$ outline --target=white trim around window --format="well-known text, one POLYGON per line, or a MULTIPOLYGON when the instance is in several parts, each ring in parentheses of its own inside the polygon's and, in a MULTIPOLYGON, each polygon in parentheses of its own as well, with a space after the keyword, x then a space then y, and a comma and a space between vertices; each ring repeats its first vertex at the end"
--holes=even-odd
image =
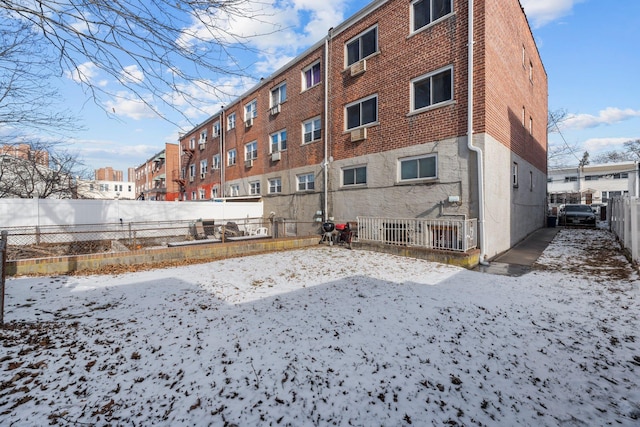
POLYGON ((313 173, 304 174, 296 175, 297 187, 297 191, 313 191, 315 188, 315 177, 313 173))
POLYGON ((321 82, 322 78, 322 73, 320 60, 317 61, 302 69, 302 87, 302 91, 309 89, 317 85, 321 82))
POLYGON ((307 120, 302 123, 302 144, 308 144, 321 139, 322 137, 322 123, 320 115, 315 117, 307 120))
POLYGON ((437 154, 431 154, 415 156, 398 159, 398 177, 398 182, 410 182, 428 180, 433 180, 438 178, 437 158, 437 154))
POLYGON ((415 0, 411 2, 410 9, 410 33, 413 34, 421 31, 447 18, 454 13, 452 0, 415 0))
POLYGON ((286 88, 287 90, 286 80, 270 90, 270 103, 269 107, 271 108, 278 105, 283 103, 287 99, 287 95, 286 88))
POLYGON ((357 166, 351 166, 342 168, 341 181, 342 179, 342 186, 347 187, 366 186, 367 182, 367 165, 359 165, 357 166))
POLYGON ((377 124, 378 122, 378 94, 374 94, 345 105, 344 110, 344 122, 346 131, 352 130, 361 127, 377 124))
POLYGON ((359 61, 367 58, 379 52, 378 39, 378 25, 376 24, 360 33, 347 41, 344 45, 344 56, 345 66, 347 67, 359 61))
POLYGON ((420 76, 411 80, 410 85, 410 111, 413 113, 420 112, 445 105, 453 101, 454 86, 453 75, 454 77, 453 66, 447 66, 434 71, 420 76))

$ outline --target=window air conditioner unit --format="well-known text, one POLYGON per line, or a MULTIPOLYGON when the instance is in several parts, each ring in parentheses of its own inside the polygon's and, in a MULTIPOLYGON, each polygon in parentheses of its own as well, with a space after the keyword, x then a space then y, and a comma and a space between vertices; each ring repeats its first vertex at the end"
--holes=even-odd
POLYGON ((350 138, 351 136, 351 142, 355 142, 365 140, 367 137, 367 128, 362 128, 351 131, 350 138))
POLYGON ((350 72, 351 76, 356 76, 365 72, 366 70, 366 60, 363 59, 355 63, 350 66, 350 72))
POLYGON ((253 161, 254 163, 253 159, 249 159, 251 160, 246 160, 245 162, 245 166, 246 168, 250 168, 253 167, 253 161))
POLYGON ((278 104, 270 108, 270 113, 273 117, 273 115, 277 115, 281 110, 281 104, 278 104))
POLYGON ((281 160, 281 152, 277 151, 279 152, 273 152, 271 158, 272 161, 275 162, 281 160))
POLYGON ((189 176, 189 182, 193 182, 194 180, 194 176, 189 176))
POLYGON ((250 118, 245 121, 245 127, 251 127, 253 124, 253 118, 250 118))
POLYGON ((206 149, 205 148, 205 143, 200 143, 199 145, 199 149, 202 150, 206 149))

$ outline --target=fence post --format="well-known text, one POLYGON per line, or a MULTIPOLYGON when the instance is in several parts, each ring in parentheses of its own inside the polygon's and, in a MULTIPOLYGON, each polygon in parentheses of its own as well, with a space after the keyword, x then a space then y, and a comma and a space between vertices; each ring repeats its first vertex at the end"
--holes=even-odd
POLYGON ((633 261, 637 262, 639 258, 638 237, 639 230, 638 227, 638 199, 630 199, 630 213, 629 217, 630 225, 630 237, 631 255, 633 261))
POLYGON ((6 256, 8 237, 8 232, 4 229, 0 234, 0 255, 1 259, 0 272, 0 327, 4 325, 4 305, 6 270, 6 262, 7 254, 6 256))

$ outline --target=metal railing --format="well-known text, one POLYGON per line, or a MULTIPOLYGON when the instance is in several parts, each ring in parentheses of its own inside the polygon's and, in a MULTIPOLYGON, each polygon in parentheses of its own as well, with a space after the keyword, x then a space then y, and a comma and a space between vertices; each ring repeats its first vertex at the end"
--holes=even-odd
POLYGON ((405 219, 391 218, 357 217, 358 225, 357 231, 358 241, 368 241, 394 245, 399 245, 421 247, 429 249, 448 250, 459 252, 466 252, 477 247, 477 219, 458 220, 454 219, 405 219))
POLYGON ((622 197, 615 197, 609 200, 607 211, 610 229, 617 237, 625 248, 629 250, 631 257, 634 262, 640 262, 640 198, 627 196, 622 197))

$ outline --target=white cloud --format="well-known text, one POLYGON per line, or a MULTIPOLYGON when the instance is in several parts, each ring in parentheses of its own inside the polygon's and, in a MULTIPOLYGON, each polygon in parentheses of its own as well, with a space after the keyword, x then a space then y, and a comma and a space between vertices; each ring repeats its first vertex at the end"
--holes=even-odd
POLYGON ((200 42, 219 42, 231 45, 241 40, 257 50, 257 55, 260 59, 257 72, 271 72, 283 65, 291 58, 296 56, 301 50, 321 40, 330 28, 342 22, 347 5, 346 0, 328 0, 324 1, 310 0, 301 0, 279 1, 272 0, 265 2, 248 2, 242 5, 242 9, 232 16, 201 14, 192 16, 192 25, 184 30, 182 36, 178 41, 180 45, 195 49, 200 42))
POLYGON ((614 138, 593 138, 586 140, 583 144, 584 149, 590 153, 594 154, 599 152, 614 151, 619 151, 623 149, 623 145, 625 142, 637 139, 638 138, 623 138, 618 137, 614 138))
POLYGON ((142 100, 126 92, 120 92, 115 99, 105 102, 105 108, 110 112, 116 115, 127 117, 137 120, 148 118, 155 118, 157 115, 148 104, 152 104, 149 99, 146 103, 142 100))
POLYGON ((522 7, 523 7, 528 18, 534 28, 539 28, 553 21, 570 14, 575 5, 584 0, 520 0, 522 7))
POLYGON ((92 82, 98 74, 98 67, 94 63, 90 62, 86 62, 80 65, 74 70, 66 72, 66 77, 78 83, 86 83, 91 84, 92 82))
POLYGON ((566 120, 562 122, 560 127, 563 129, 583 129, 596 127, 602 125, 609 125, 630 119, 640 117, 640 110, 613 108, 615 107, 611 107, 601 110, 597 116, 586 114, 569 115, 566 120))
POLYGON ((134 83, 141 83, 144 79, 144 73, 139 69, 137 65, 134 64, 126 67, 122 70, 121 74, 122 78, 125 82, 134 83))

